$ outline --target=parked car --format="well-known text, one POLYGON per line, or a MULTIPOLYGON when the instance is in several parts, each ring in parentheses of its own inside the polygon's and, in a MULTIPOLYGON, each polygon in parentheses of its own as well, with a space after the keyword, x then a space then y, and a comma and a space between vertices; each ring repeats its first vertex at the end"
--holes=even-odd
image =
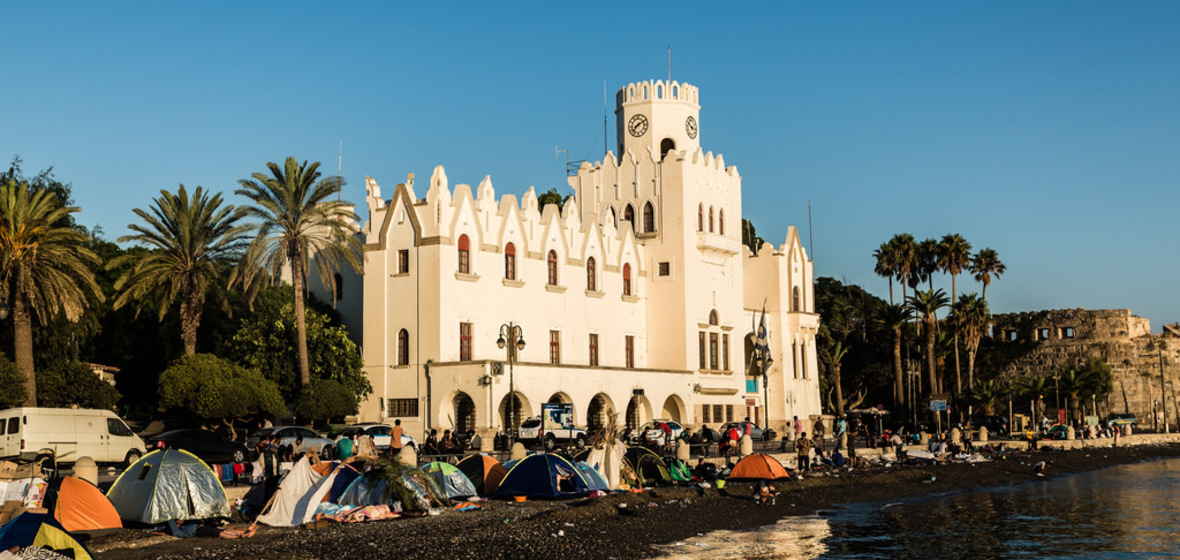
POLYGON ((74 463, 79 457, 89 457, 99 464, 120 463, 130 465, 146 453, 143 441, 112 411, 99 409, 32 408, 18 407, 0 411, 0 458, 42 461, 44 457, 54 456, 59 463, 74 463))
POLYGON ((210 431, 201 429, 181 429, 159 433, 147 439, 146 446, 149 451, 164 449, 183 449, 195 455, 199 458, 208 463, 244 462, 249 455, 249 450, 244 444, 226 439, 210 431))
POLYGON ((750 424, 751 428, 750 434, 752 439, 756 441, 773 441, 777 435, 773 429, 764 429, 751 422, 742 421, 740 422, 734 422, 723 424, 720 429, 721 436, 724 437, 725 433, 732 427, 736 427, 740 435, 745 433, 746 424, 750 424))
POLYGON ((517 439, 527 446, 541 444, 546 451, 553 451, 559 443, 572 444, 579 448, 584 447, 586 443, 586 431, 575 426, 571 403, 542 403, 542 416, 525 419, 519 427, 517 439))
MULTIPOLYGON (((391 445, 391 438, 392 427, 386 424, 370 423, 363 423, 349 426, 342 431, 340 435, 344 437, 350 437, 364 433, 370 436, 373 440, 374 444, 378 451, 387 451, 391 445)), ((417 449, 417 442, 411 437, 403 433, 401 437, 402 446, 417 449)))
POLYGON ((683 433, 684 429, 682 425, 673 421, 661 419, 656 419, 641 426, 635 433, 637 443, 642 443, 652 440, 660 435, 655 431, 665 431, 663 425, 668 427, 666 440, 670 443, 676 440, 683 433))
POLYGON ((299 426, 277 426, 272 428, 266 428, 253 433, 246 442, 248 449, 254 449, 258 442, 264 437, 270 437, 273 433, 281 438, 279 445, 294 445, 297 438, 303 437, 302 449, 296 449, 296 453, 313 450, 317 451, 322 458, 329 459, 335 457, 336 443, 331 439, 323 437, 319 434, 307 428, 299 426))
POLYGON ((1137 429, 1137 418, 1134 414, 1127 413, 1123 414, 1111 414, 1106 419, 1107 424, 1113 426, 1131 426, 1133 430, 1137 429))

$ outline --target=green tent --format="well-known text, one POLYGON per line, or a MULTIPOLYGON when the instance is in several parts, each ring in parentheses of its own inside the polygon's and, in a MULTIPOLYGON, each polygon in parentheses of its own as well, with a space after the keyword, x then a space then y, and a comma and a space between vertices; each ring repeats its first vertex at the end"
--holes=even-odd
POLYGON ((464 498, 478 495, 473 483, 458 467, 444 462, 432 462, 422 467, 423 471, 430 475, 449 498, 464 498))

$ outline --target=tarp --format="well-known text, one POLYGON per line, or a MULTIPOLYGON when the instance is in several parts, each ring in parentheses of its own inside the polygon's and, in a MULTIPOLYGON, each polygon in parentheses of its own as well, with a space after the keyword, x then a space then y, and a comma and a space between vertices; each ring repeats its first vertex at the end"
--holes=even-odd
POLYGON ((208 466, 193 454, 181 449, 165 449, 151 452, 129 467, 119 476, 108 491, 107 496, 123 520, 148 524, 158 524, 171 520, 192 520, 231 516, 231 511, 221 482, 208 466))
POLYGON ((643 485, 671 483, 671 476, 667 466, 663 459, 651 450, 641 446, 633 446, 628 448, 624 455, 624 459, 633 472, 642 480, 638 481, 643 485))
POLYGON ((68 531, 78 531, 122 528, 122 523, 114 506, 98 488, 89 482, 80 478, 68 476, 51 481, 44 505, 61 525, 68 531))
POLYGON ((505 497, 523 496, 550 499, 585 495, 590 489, 578 469, 568 460, 553 454, 537 453, 512 463, 508 470, 497 491, 496 496, 505 497), (559 484, 559 476, 565 484, 559 484))
POLYGON ((16 547, 24 548, 32 546, 58 551, 63 551, 67 557, 71 556, 76 560, 92 560, 92 556, 86 548, 69 534, 66 529, 49 514, 38 514, 25 512, 0 528, 0 551, 16 547))
POLYGON ((584 455, 580 453, 574 457, 579 460, 584 461, 595 468, 607 482, 609 488, 618 488, 624 480, 621 470, 627 448, 622 442, 616 441, 613 445, 609 445, 602 448, 586 449, 584 455))
POLYGON ((456 465, 468 478, 480 496, 490 496, 495 494, 502 479, 507 473, 506 468, 494 458, 486 454, 480 453, 467 456, 456 465))
POLYGON ((674 459, 668 463, 669 470, 672 480, 676 482, 690 482, 694 476, 691 468, 687 462, 674 459))
POLYGON ((755 453, 744 457, 735 464, 728 476, 728 480, 747 480, 762 479, 771 480, 791 477, 789 473, 774 457, 759 453, 755 453))
POLYGON ((305 455, 294 466, 281 480, 269 507, 256 519, 260 522, 275 527, 289 527, 301 525, 312 520, 318 505, 331 488, 336 471, 324 477, 312 467, 305 455))
POLYGON ((351 463, 342 463, 336 472, 336 476, 328 495, 328 501, 334 503, 338 503, 340 497, 352 482, 361 476, 361 472, 356 469, 351 463))
POLYGON ((455 466, 444 462, 432 462, 422 467, 422 470, 434 478, 435 482, 448 498, 465 498, 477 495, 477 492, 473 484, 464 473, 455 466))

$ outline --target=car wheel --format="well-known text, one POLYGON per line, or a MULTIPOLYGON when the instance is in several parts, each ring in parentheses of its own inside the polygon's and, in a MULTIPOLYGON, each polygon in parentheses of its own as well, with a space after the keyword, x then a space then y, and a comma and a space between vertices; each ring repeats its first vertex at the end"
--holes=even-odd
POLYGON ((129 467, 140 459, 141 456, 139 450, 132 450, 127 453, 124 463, 124 468, 129 467))
POLYGON ((586 437, 583 435, 578 435, 575 440, 576 447, 580 449, 586 447, 586 437))
POLYGON ((232 462, 237 463, 241 463, 245 461, 246 455, 244 451, 240 449, 234 449, 232 456, 232 462))
POLYGON ((556 440, 552 434, 547 434, 543 440, 543 446, 545 451, 549 452, 553 451, 556 447, 556 440))

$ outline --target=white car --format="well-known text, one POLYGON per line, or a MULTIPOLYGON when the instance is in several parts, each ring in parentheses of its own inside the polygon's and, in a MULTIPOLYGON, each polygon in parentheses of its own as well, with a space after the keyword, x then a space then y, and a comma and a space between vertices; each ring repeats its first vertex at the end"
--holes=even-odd
MULTIPOLYGON (((350 437, 357 434, 364 433, 371 436, 375 447, 380 451, 384 451, 388 450, 391 444, 391 434, 393 427, 386 424, 372 423, 363 423, 350 426, 343 431, 340 435, 350 437)), ((401 437, 402 446, 416 449, 417 445, 416 441, 411 437, 403 433, 401 437)))
POLYGON ((539 442, 547 452, 554 450, 559 442, 573 445, 578 448, 586 447, 586 431, 571 425, 564 425, 553 427, 547 430, 542 430, 542 419, 533 417, 525 420, 519 426, 518 439, 527 446, 534 445, 539 442))
POLYGON ((281 438, 279 445, 289 445, 294 447, 297 438, 302 438, 302 447, 294 450, 298 452, 314 450, 323 458, 330 459, 335 457, 336 449, 335 442, 307 428, 299 426, 276 426, 257 431, 248 438, 246 443, 248 448, 253 449, 261 438, 276 435, 281 438))
POLYGON ((667 425, 668 429, 666 440, 668 443, 673 442, 680 436, 684 429, 682 425, 676 422, 668 420, 658 419, 643 425, 636 431, 640 443, 647 441, 653 440, 659 436, 659 433, 664 431, 663 425, 667 425))

